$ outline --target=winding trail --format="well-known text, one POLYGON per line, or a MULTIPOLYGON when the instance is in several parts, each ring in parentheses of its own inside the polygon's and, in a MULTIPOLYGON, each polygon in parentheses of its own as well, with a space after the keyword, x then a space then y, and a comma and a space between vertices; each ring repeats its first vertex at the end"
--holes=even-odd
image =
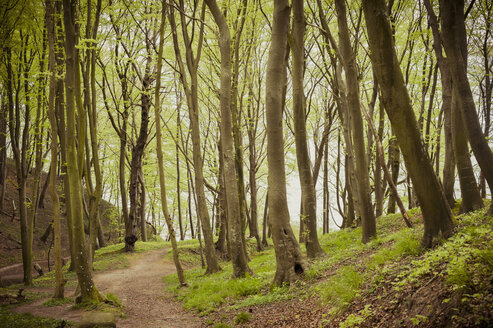
POLYGON ((123 319, 117 317, 117 327, 155 327, 192 328, 201 326, 201 321, 190 313, 183 310, 181 304, 165 297, 165 285, 162 277, 176 272, 174 264, 164 257, 168 249, 147 252, 139 256, 133 257, 129 268, 105 272, 95 275, 95 283, 99 290, 105 294, 110 293, 117 295, 124 305, 127 318, 123 319))
MULTIPOLYGON (((126 318, 116 317, 117 328, 143 327, 150 328, 197 328, 202 326, 202 322, 197 316, 183 310, 181 304, 166 296, 165 285, 162 277, 176 272, 173 262, 165 258, 168 249, 158 249, 130 257, 130 265, 126 268, 102 272, 94 274, 94 281, 99 290, 104 294, 111 293, 117 295, 125 306, 126 318)), ((12 310, 19 312, 28 312, 34 315, 75 321, 79 322, 84 311, 70 309, 71 303, 60 306, 46 307, 40 305, 48 299, 42 299, 29 304, 24 304, 12 310)), ((53 293, 53 289, 46 289, 38 291, 53 293)), ((72 295, 74 290, 68 290, 65 295, 72 295)))

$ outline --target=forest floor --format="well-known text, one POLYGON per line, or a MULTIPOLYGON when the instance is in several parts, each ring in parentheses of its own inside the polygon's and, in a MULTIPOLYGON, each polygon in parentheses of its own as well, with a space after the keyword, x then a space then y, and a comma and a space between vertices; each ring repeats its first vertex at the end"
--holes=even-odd
MULTIPOLYGON (((108 296, 108 298, 122 304, 121 315, 115 315, 117 327, 173 327, 177 328, 200 327, 201 321, 198 316, 184 310, 180 303, 166 296, 163 276, 176 272, 173 262, 166 255, 169 249, 163 248, 148 251, 131 255, 125 268, 111 269, 95 273, 94 278, 95 284, 101 293, 108 296)), ((10 310, 20 313, 27 313, 36 316, 63 320, 74 323, 80 322, 82 315, 92 309, 73 307, 74 285, 67 288, 65 293, 68 297, 67 302, 47 306, 54 288, 39 286, 24 289, 29 298, 30 295, 45 296, 12 308, 10 310)), ((0 327, 2 327, 1 317, 0 313, 0 327)))
MULTIPOLYGON (((117 314, 117 327, 294 327, 298 328, 333 327, 345 328, 358 327, 420 327, 424 328, 447 327, 493 327, 493 218, 487 215, 486 208, 466 215, 456 215, 455 235, 446 240, 440 240, 432 249, 422 249, 420 242, 423 232, 422 217, 418 208, 408 211, 414 227, 406 228, 400 214, 382 216, 377 220, 378 236, 367 244, 361 244, 361 228, 345 229, 320 236, 320 242, 326 253, 325 257, 310 260, 302 278, 288 286, 275 287, 271 285, 276 269, 275 253, 272 247, 256 252, 256 244, 252 238, 247 243, 250 259, 249 265, 255 274, 233 280, 231 262, 221 261, 222 271, 205 276, 201 263, 199 242, 195 240, 179 241, 180 257, 183 264, 188 287, 181 288, 174 269, 169 243, 157 240, 137 243, 133 254, 126 254, 121 243, 97 250, 94 265, 96 286, 110 300, 109 304, 74 306, 73 292, 77 283, 74 272, 66 272, 68 297, 60 303, 50 300, 54 287, 54 272, 34 280, 34 287, 25 288, 26 299, 20 304, 0 306, 0 328, 60 328, 79 320, 84 311, 109 311, 117 314), (27 311, 37 316, 29 318, 14 311, 27 311), (39 318, 49 316, 67 321, 53 320, 45 322, 39 318)), ((13 296, 22 285, 0 289, 0 296, 6 292, 13 296)))

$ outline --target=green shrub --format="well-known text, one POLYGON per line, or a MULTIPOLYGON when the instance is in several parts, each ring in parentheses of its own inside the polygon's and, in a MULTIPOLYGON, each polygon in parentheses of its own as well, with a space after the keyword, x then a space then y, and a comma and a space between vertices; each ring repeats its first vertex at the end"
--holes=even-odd
POLYGON ((234 321, 236 325, 237 324, 241 324, 249 322, 249 321, 251 317, 251 313, 241 312, 237 314, 234 321))

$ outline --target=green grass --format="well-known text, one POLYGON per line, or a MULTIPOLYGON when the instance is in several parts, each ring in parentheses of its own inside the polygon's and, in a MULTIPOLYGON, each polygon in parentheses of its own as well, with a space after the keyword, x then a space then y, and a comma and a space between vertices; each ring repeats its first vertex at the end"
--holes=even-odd
MULTIPOLYGON (((362 273, 364 267, 369 266, 378 271, 387 261, 396 260, 403 257, 419 254, 419 229, 406 229, 399 213, 378 219, 379 234, 387 237, 376 239, 367 244, 361 244, 361 228, 343 230, 320 236, 320 242, 323 249, 327 252, 328 256, 313 261, 305 274, 305 281, 311 281, 313 285, 308 293, 312 295, 320 295, 324 301, 332 306, 338 311, 343 309, 359 292, 364 283, 373 275, 362 273), (359 263, 355 269, 351 268, 352 264, 344 262, 351 258, 356 258, 367 251, 375 254, 372 258, 359 263)), ((223 271, 211 275, 203 276, 203 269, 194 269, 184 272, 189 286, 181 289, 176 275, 171 275, 164 278, 169 289, 183 302, 186 309, 192 309, 203 315, 210 313, 225 303, 232 309, 240 309, 245 307, 285 300, 307 293, 297 286, 276 288, 271 286, 276 269, 275 250, 271 248, 258 253, 251 250, 251 261, 249 265, 255 275, 240 279, 232 279, 232 267, 230 263, 221 262, 223 271)), ((200 263, 198 250, 198 240, 179 242, 180 256, 184 262, 193 263, 200 263)), ((249 244, 254 245, 253 241, 249 240, 249 244)))
POLYGON ((62 299, 58 299, 52 298, 46 301, 42 304, 42 306, 49 307, 58 306, 66 304, 70 304, 74 303, 74 298, 73 298, 66 297, 62 299))
MULTIPOLYGON (((57 320, 37 317, 29 314, 22 314, 10 311, 4 307, 0 307, 0 328, 23 328, 27 327, 34 328, 56 328, 62 325, 63 320, 57 320)), ((64 322, 66 323, 65 327, 75 327, 75 325, 70 323, 64 322)))

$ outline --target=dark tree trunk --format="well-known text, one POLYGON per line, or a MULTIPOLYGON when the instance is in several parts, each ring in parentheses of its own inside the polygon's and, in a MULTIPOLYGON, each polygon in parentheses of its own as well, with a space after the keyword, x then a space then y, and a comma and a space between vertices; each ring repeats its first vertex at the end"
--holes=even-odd
POLYGON ((392 36, 390 22, 386 13, 387 6, 384 0, 367 0, 362 2, 366 20, 371 54, 371 59, 381 91, 383 104, 390 120, 405 161, 405 163, 421 206, 424 220, 424 233, 422 244, 426 247, 431 247, 435 238, 441 235, 446 238, 453 233, 453 217, 429 158, 424 148, 409 97, 399 65, 392 36))
MULTIPOLYGON (((481 128, 472 93, 467 74, 467 49, 466 33, 464 19, 464 0, 450 1, 440 0, 440 9, 442 16, 442 37, 445 50, 454 85, 457 89, 459 106, 466 128, 466 130, 471 147, 491 191, 493 187, 493 154, 490 148, 481 128)), ((489 210, 493 212, 493 205, 489 210)))

